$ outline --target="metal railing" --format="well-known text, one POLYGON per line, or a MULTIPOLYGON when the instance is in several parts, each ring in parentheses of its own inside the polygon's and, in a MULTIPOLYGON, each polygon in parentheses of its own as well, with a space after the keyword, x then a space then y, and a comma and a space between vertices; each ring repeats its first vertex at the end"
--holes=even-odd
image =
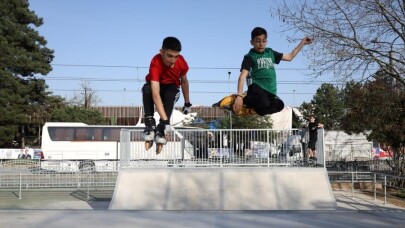
MULTIPOLYGON (((94 170, 68 172, 64 169, 58 171, 41 169, 41 161, 27 160, 24 159, 4 162, 0 162, 0 191, 17 191, 18 198, 22 198, 24 192, 50 189, 55 190, 63 190, 70 189, 78 190, 84 193, 89 200, 91 193, 108 190, 112 192, 115 186, 118 175, 118 169, 112 171, 109 169, 96 171, 94 170)), ((401 177, 377 172, 347 171, 328 171, 329 179, 331 184, 339 183, 348 186, 347 191, 351 191, 353 197, 355 197, 354 192, 367 193, 375 199, 379 198, 383 198, 384 203, 387 203, 387 199, 396 197, 400 194, 405 195, 405 189, 402 187, 397 187, 396 183, 400 180, 405 181, 405 177, 401 177)), ((110 164, 110 166, 115 166, 115 164, 110 164)), ((116 163, 112 160, 111 163, 116 163)))
POLYGON ((323 138, 318 139, 317 156, 317 162, 307 162, 304 158, 305 147, 301 142, 301 137, 298 129, 284 130, 262 129, 220 129, 216 130, 208 129, 186 129, 176 130, 172 128, 166 135, 167 143, 160 154, 156 154, 156 145, 147 151, 144 142, 134 141, 142 137, 143 131, 125 129, 121 131, 120 150, 120 167, 139 167, 172 166, 215 166, 219 167, 228 166, 262 166, 266 167, 275 166, 316 166, 325 167, 325 159, 322 140, 323 138))
POLYGON ((372 159, 372 151, 373 147, 372 142, 360 143, 356 143, 350 142, 352 143, 325 143, 325 152, 327 157, 327 161, 344 160, 348 160, 352 161, 357 160, 365 160, 372 159))
POLYGON ((387 197, 396 198, 401 200, 405 200, 405 187, 398 187, 397 184, 399 180, 405 181, 405 177, 395 176, 382 173, 366 172, 359 172, 355 171, 351 172, 337 171, 328 171, 329 181, 330 179, 331 184, 336 183, 344 183, 349 184, 352 197, 355 197, 355 192, 368 193, 372 194, 375 200, 377 200, 377 196, 383 197, 384 204, 387 204, 387 197), (362 184, 365 186, 360 186, 362 184))
POLYGON ((112 172, 110 170, 95 172, 95 170, 79 171, 68 171, 62 168, 59 170, 47 170, 41 168, 41 161, 37 160, 29 160, 24 159, 20 160, 13 160, 0 162, 0 191, 18 190, 18 198, 22 199, 22 192, 27 191, 50 189, 59 189, 63 190, 70 189, 85 191, 88 200, 90 197, 90 191, 113 190, 115 186, 118 173, 118 169, 112 172))

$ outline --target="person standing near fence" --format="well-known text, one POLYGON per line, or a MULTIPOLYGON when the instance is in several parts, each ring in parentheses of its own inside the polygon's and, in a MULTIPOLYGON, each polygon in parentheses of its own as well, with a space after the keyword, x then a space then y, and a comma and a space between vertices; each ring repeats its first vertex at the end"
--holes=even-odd
POLYGON ((299 134, 301 138, 300 140, 302 148, 303 158, 304 160, 307 159, 306 148, 308 147, 306 146, 308 142, 308 133, 307 135, 308 131, 307 127, 304 123, 304 125, 302 125, 300 131, 299 129, 299 134))
POLYGON ((316 121, 314 114, 311 114, 309 117, 308 131, 309 133, 308 152, 308 159, 312 159, 316 157, 316 145, 318 136, 318 132, 316 131, 320 128, 323 128, 324 125, 316 121))

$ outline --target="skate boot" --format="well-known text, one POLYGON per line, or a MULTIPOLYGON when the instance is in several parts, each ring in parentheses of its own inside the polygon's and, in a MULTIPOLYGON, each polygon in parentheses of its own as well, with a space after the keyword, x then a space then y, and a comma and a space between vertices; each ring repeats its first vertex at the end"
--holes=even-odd
MULTIPOLYGON (((256 111, 252 108, 249 108, 244 105, 242 106, 241 110, 237 113, 235 113, 232 107, 238 95, 237 94, 234 94, 227 96, 218 102, 212 105, 212 107, 217 107, 230 111, 236 115, 239 116, 246 116, 257 115, 256 111)), ((243 93, 242 97, 246 97, 246 93, 243 93)))
POLYGON ((156 129, 155 141, 157 145, 156 146, 156 154, 160 154, 163 148, 164 147, 162 146, 167 144, 167 141, 165 137, 165 131, 166 125, 168 121, 163 121, 161 120, 156 129))
POLYGON ((155 130, 156 132, 155 122, 154 118, 150 116, 146 117, 145 118, 145 128, 144 133, 145 149, 148 150, 153 146, 153 142, 155 137, 155 130))

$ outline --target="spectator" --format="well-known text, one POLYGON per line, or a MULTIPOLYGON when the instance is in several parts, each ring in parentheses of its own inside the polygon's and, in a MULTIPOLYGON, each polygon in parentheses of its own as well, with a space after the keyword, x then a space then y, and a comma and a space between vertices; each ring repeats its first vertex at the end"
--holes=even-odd
POLYGON ((307 146, 308 140, 308 130, 306 125, 302 125, 300 131, 299 129, 299 134, 301 137, 301 141, 300 139, 301 143, 303 152, 303 156, 304 160, 307 159, 306 153, 305 151, 307 147, 306 144, 307 146))
POLYGON ((323 128, 324 125, 320 123, 318 123, 315 119, 315 117, 312 113, 309 117, 309 121, 308 128, 309 135, 308 150, 309 148, 308 157, 310 159, 312 159, 316 157, 316 146, 317 138, 318 134, 317 131, 319 128, 323 128))

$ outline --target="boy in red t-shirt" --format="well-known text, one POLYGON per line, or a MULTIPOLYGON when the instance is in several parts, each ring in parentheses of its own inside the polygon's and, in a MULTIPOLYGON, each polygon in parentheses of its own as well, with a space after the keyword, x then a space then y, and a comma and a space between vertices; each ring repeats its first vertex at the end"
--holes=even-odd
POLYGON ((155 141, 160 144, 166 144, 166 140, 164 136, 165 127, 170 124, 170 117, 174 108, 174 104, 178 99, 180 95, 179 87, 181 87, 185 103, 183 107, 183 113, 187 114, 190 110, 191 105, 189 97, 189 85, 187 77, 187 73, 189 69, 187 62, 181 54, 180 56, 181 46, 180 41, 174 37, 166 37, 163 41, 162 47, 159 54, 155 55, 152 59, 150 64, 149 73, 146 77, 146 82, 142 89, 143 101, 145 116, 145 141, 155 141), (154 111, 154 105, 160 117, 159 123, 157 127, 153 117, 154 111))

